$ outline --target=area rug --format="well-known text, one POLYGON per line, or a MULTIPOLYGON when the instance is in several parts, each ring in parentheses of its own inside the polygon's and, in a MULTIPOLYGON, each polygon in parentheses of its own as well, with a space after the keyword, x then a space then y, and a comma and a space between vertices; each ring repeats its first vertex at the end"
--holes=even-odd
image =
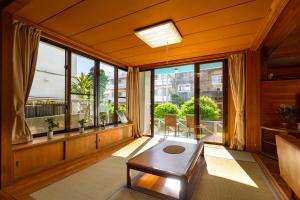
MULTIPOLYGON (((226 200, 237 199, 248 200, 266 200, 277 199, 269 186, 258 165, 252 157, 250 153, 227 150, 223 147, 211 145, 205 145, 205 157, 207 164, 207 168, 204 168, 202 173, 198 180, 194 194, 192 199, 199 200, 215 200, 219 199, 226 200)), ((126 180, 126 161, 129 157, 114 157, 114 156, 97 163, 83 170, 50 185, 36 192, 31 194, 32 198, 38 200, 127 200, 152 200, 156 198, 125 188, 126 180)))

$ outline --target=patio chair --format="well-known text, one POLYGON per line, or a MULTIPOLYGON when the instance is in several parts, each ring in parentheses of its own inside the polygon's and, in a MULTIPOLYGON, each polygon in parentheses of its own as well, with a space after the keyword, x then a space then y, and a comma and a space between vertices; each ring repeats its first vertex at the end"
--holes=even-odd
POLYGON ((190 130, 195 128, 194 118, 194 115, 192 114, 188 114, 190 115, 186 115, 186 125, 188 129, 187 137, 189 137, 191 132, 192 131, 190 130))
POLYGON ((195 125, 194 114, 189 114, 187 115, 186 116, 186 125, 188 129, 187 137, 189 137, 191 132, 190 130, 192 129, 199 128, 200 130, 200 135, 202 135, 202 131, 204 131, 201 129, 205 128, 205 125, 201 124, 197 125, 197 126, 195 125))
POLYGON ((175 129, 175 138, 177 135, 178 130, 179 132, 179 128, 176 115, 174 114, 167 114, 164 116, 165 124, 165 137, 167 133, 167 129, 169 132, 169 127, 174 127, 175 129))

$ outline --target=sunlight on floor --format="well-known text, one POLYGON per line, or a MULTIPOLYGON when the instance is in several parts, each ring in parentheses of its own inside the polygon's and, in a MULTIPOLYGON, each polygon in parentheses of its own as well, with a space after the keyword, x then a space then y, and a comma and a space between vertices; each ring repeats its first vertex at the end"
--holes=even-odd
POLYGON ((151 138, 147 137, 142 137, 140 138, 139 138, 133 141, 124 147, 114 153, 113 152, 113 156, 122 157, 126 158, 130 155, 144 143, 151 138))
POLYGON ((133 141, 124 147, 114 153, 113 152, 113 156, 126 158, 130 156, 132 156, 132 154, 137 155, 150 148, 159 142, 159 140, 158 138, 142 137, 133 141), (136 152, 137 150, 137 154, 136 152), (139 149, 140 148, 142 149, 139 149))
POLYGON ((150 148, 159 143, 160 139, 158 138, 153 138, 147 142, 144 147, 141 148, 134 156, 135 156, 141 153, 150 148))
POLYGON ((240 166, 238 162, 234 160, 218 160, 218 158, 213 158, 211 157, 206 159, 207 165, 207 170, 209 175, 217 176, 223 178, 233 181, 248 185, 256 188, 260 188, 257 185, 251 178, 244 169, 240 166), (210 161, 212 159, 215 161, 210 161))

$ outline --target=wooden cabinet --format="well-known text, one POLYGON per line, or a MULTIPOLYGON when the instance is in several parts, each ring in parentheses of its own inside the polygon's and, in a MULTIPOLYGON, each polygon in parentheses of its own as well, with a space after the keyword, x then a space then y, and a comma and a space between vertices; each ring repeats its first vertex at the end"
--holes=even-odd
POLYGON ((96 135, 88 135, 90 136, 85 136, 69 140, 66 141, 66 159, 70 159, 74 158, 87 154, 96 150, 96 135))
POLYGON ((56 134, 53 139, 49 140, 45 137, 35 138, 31 143, 14 145, 13 146, 14 177, 17 178, 21 176, 27 175, 33 172, 48 168, 48 167, 61 161, 66 161, 99 151, 103 148, 107 148, 121 143, 131 138, 132 134, 132 124, 118 124, 104 130, 96 128, 87 130, 83 135, 77 132, 65 134, 56 134))
POLYGON ((21 176, 29 172, 45 167, 63 160, 64 158, 64 147, 63 142, 55 142, 57 143, 52 143, 40 146, 33 147, 20 150, 14 152, 13 156, 14 164, 14 176, 17 177, 21 176))
POLYGON ((121 129, 115 129, 103 132, 98 134, 98 148, 100 148, 107 147, 120 142, 128 138, 131 138, 132 136, 132 126, 128 126, 121 129))
POLYGON ((296 129, 286 129, 274 126, 262 126, 261 129, 261 153, 266 156, 273 159, 277 160, 278 158, 277 154, 277 150, 275 136, 278 135, 291 135, 295 137, 300 138, 300 130, 296 129))

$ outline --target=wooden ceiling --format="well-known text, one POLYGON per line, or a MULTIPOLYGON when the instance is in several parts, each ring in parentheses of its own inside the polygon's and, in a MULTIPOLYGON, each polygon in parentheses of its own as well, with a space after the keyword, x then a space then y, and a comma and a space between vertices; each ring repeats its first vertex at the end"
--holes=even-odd
POLYGON ((76 42, 87 46, 99 52, 103 53, 125 65, 135 66, 139 66, 147 64, 207 55, 226 52, 243 50, 251 47, 258 31, 263 25, 263 23, 270 10, 272 0, 212 0, 208 1, 192 0, 111 0, 107 1, 93 0, 32 0, 25 6, 16 12, 15 15, 72 40, 76 42), (134 35, 134 30, 143 27, 172 18, 183 37, 183 42, 169 46, 168 50, 164 47, 156 48, 152 49, 134 35))

